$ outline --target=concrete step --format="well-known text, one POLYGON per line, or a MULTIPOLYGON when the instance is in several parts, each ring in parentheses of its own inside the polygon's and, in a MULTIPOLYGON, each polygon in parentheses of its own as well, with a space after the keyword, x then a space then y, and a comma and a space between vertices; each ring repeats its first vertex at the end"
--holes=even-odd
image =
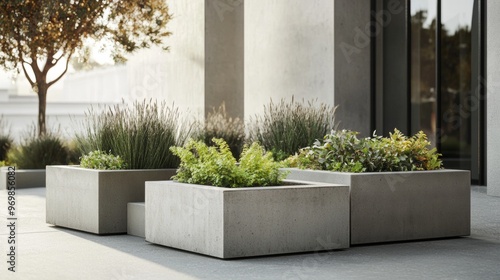
POLYGON ((145 238, 145 202, 131 202, 127 204, 127 234, 131 235, 145 238))

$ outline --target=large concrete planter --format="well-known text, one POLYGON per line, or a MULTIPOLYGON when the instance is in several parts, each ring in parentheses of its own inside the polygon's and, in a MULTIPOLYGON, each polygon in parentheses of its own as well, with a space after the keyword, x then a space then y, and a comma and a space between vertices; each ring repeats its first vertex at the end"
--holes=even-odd
MULTIPOLYGON (((26 188, 45 187, 46 181, 45 174, 46 176, 46 169, 16 169, 15 173, 16 181, 16 189, 26 188)), ((8 182, 8 169, 4 167, 0 169, 0 190, 6 190, 8 182)))
POLYGON ((146 182, 145 221, 145 229, 146 241, 162 245, 221 258, 234 258, 289 253, 349 248, 349 191, 347 186, 331 184, 315 184, 300 182, 296 185, 272 187, 239 188, 235 189, 179 183, 172 181, 146 182))
POLYGON ((438 238, 470 235, 470 171, 448 170, 401 172, 349 173, 292 169, 286 169, 291 171, 287 178, 329 183, 345 184, 350 186, 351 218, 351 244, 360 244, 438 238))
POLYGON ((96 170, 81 168, 77 166, 47 166, 46 193, 46 222, 58 226, 99 234, 114 234, 127 232, 127 202, 144 202, 145 194, 145 181, 168 180, 175 174, 175 169, 147 170, 96 170))

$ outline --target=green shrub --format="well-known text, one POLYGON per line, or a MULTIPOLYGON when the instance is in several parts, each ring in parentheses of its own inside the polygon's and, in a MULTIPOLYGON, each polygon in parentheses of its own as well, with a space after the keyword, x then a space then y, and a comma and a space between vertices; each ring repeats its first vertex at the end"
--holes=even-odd
POLYGON ((211 185, 221 187, 247 187, 260 186, 279 185, 286 175, 279 172, 280 164, 274 161, 271 153, 265 153, 263 148, 257 143, 244 147, 241 156, 239 165, 238 165, 227 144, 223 139, 212 139, 216 146, 207 146, 204 142, 191 140, 183 147, 171 147, 172 152, 180 158, 181 162, 179 169, 173 179, 181 182, 195 184, 211 185))
POLYGON ((239 118, 232 118, 228 116, 224 104, 222 104, 216 111, 215 107, 212 112, 208 114, 203 124, 198 124, 198 128, 193 138, 202 141, 209 146, 213 145, 212 138, 220 138, 225 140, 235 158, 239 158, 243 148, 245 140, 244 122, 239 118))
POLYGON ((4 135, 0 135, 0 161, 4 161, 7 159, 7 155, 13 144, 13 141, 11 137, 9 136, 4 135))
POLYGON ((78 145, 77 141, 73 139, 74 140, 68 141, 66 142, 66 146, 68 150, 68 164, 73 165, 77 165, 80 163, 80 159, 83 155, 80 150, 78 145))
POLYGON ((13 140, 10 134, 10 130, 6 127, 8 126, 6 121, 1 116, 0 119, 0 161, 5 161, 7 158, 7 154, 13 144, 13 140))
POLYGON ((325 136, 322 142, 317 139, 313 146, 302 149, 298 153, 287 160, 288 165, 292 167, 327 170, 345 172, 373 172, 396 171, 433 170, 442 168, 442 161, 438 158, 441 156, 436 149, 429 149, 430 143, 427 139, 427 136, 421 131, 415 135, 409 138, 405 136, 395 128, 394 133, 390 133, 389 137, 376 136, 359 139, 357 137, 357 132, 345 130, 337 131, 333 131, 325 136))
POLYGON ((6 167, 11 166, 13 165, 9 163, 11 162, 5 161, 0 161, 0 167, 6 167))
POLYGON ((19 146, 11 149, 8 154, 8 161, 15 165, 21 169, 45 169, 46 165, 57 165, 61 164, 64 165, 68 163, 68 150, 61 139, 56 133, 48 132, 42 136, 37 136, 36 128, 32 128, 26 135, 19 146))
POLYGON ((264 111, 262 115, 257 115, 251 120, 250 133, 249 137, 251 141, 255 141, 261 143, 267 151, 272 151, 276 160, 282 160, 293 154, 298 150, 309 145, 315 140, 320 138, 331 131, 335 126, 335 112, 336 108, 322 103, 316 106, 315 101, 303 102, 295 102, 293 98, 290 102, 285 102, 283 98, 278 104, 274 104, 271 100, 270 105, 264 106, 264 111))
POLYGON ((164 103, 159 103, 151 101, 135 102, 131 107, 124 104, 108 107, 103 112, 98 112, 93 108, 87 112, 84 124, 84 133, 77 135, 77 140, 82 154, 86 154, 96 150, 107 151, 122 158, 127 164, 127 168, 134 169, 149 169, 176 168, 180 162, 168 149, 172 146, 183 145, 191 130, 192 125, 181 119, 178 109, 173 106, 169 107, 164 103))
POLYGON ((80 166, 86 168, 102 170, 116 170, 125 169, 125 164, 122 158, 113 155, 108 153, 97 150, 98 151, 93 151, 88 154, 81 157, 80 160, 80 166))

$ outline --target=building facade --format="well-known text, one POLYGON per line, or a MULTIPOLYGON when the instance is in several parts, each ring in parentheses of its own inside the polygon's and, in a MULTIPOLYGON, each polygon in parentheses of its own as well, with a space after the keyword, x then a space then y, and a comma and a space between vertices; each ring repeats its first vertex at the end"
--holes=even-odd
POLYGON ((500 1, 489 0, 191 0, 187 1, 168 1, 174 17, 171 23, 172 35, 169 39, 170 51, 166 53, 155 50, 145 50, 132 57, 126 67, 123 82, 116 82, 128 100, 154 97, 167 100, 192 113, 202 116, 224 102, 230 115, 246 119, 258 114, 269 101, 290 98, 312 100, 338 106, 336 117, 341 127, 358 131, 365 136, 387 134, 396 128, 409 135, 424 130, 432 143, 443 155, 445 167, 471 170, 472 184, 487 185, 489 194, 500 196, 500 162, 495 157, 500 151, 500 99, 496 93, 500 91, 500 38, 496 33, 500 28, 500 18, 494 16, 500 9, 500 1))
POLYGON ((472 184, 487 185, 489 195, 500 195, 500 179, 495 154, 500 148, 495 140, 500 132, 496 92, 499 88, 497 60, 500 41, 495 33, 500 20, 491 15, 500 10, 500 2, 489 0, 321 0, 308 1, 294 0, 263 0, 241 1, 208 0, 199 2, 204 9, 204 104, 206 108, 216 106, 224 100, 234 114, 248 118, 259 112, 269 99, 294 98, 314 99, 338 106, 337 117, 343 127, 359 131, 367 136, 375 132, 386 135, 396 128, 407 134, 414 134, 422 129, 443 156, 445 167, 471 170, 472 184))

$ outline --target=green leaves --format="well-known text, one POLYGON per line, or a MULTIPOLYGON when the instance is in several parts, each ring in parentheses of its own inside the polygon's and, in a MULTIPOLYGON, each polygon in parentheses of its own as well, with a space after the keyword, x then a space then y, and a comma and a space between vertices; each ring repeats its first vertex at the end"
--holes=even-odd
POLYGON ((254 143, 250 146, 245 146, 241 155, 240 164, 238 165, 227 143, 222 139, 213 138, 214 146, 210 147, 201 141, 190 140, 184 147, 170 147, 171 151, 180 158, 181 162, 179 169, 173 179, 181 182, 194 184, 211 185, 221 187, 247 187, 260 186, 279 185, 286 175, 279 172, 280 163, 274 162, 271 153, 265 153, 263 148, 259 144, 254 143))
POLYGON ((59 136, 52 132, 48 132, 44 135, 36 138, 36 130, 32 128, 32 131, 25 137, 20 145, 9 150, 7 157, 8 161, 22 169, 45 169, 46 165, 68 164, 69 160, 69 151, 59 136))
POLYGON ((122 158, 99 150, 93 151, 88 154, 81 157, 80 160, 80 166, 86 168, 102 170, 116 170, 125 169, 126 166, 122 158))
POLYGON ((123 158, 127 163, 127 167, 131 169, 150 169, 177 168, 179 163, 178 158, 169 151, 170 146, 183 145, 190 133, 192 124, 181 117, 177 107, 173 106, 167 106, 165 102, 158 103, 151 101, 135 102, 131 107, 124 104, 108 107, 101 112, 91 109, 86 115, 83 133, 76 136, 82 155, 97 150, 108 151, 123 158))
POLYGON ((292 167, 327 170, 345 172, 366 172, 399 171, 429 170, 440 169, 443 162, 439 159, 440 155, 435 148, 429 150, 430 143, 427 139, 427 137, 422 131, 409 138, 405 136, 395 128, 394 133, 390 133, 389 137, 376 136, 359 139, 357 137, 357 132, 347 130, 335 131, 324 136, 323 142, 317 140, 312 146, 300 150, 299 153, 287 159, 288 165, 292 167))

